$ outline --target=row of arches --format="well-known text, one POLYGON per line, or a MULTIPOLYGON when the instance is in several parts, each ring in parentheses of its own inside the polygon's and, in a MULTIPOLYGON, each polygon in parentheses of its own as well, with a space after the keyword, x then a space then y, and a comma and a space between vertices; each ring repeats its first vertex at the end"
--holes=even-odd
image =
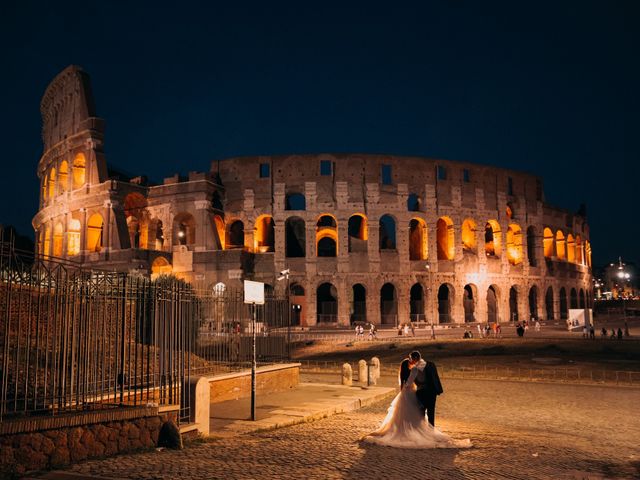
POLYGON ((555 235, 550 227, 545 227, 543 234, 543 246, 545 258, 553 258, 573 263, 591 266, 591 247, 589 241, 583 242, 580 235, 575 236, 571 233, 566 234, 561 230, 557 230, 555 235))
MULTIPOLYGON (((65 255, 71 256, 79 254, 81 250, 81 233, 82 227, 80 218, 73 216, 68 223, 67 227, 65 230, 63 222, 59 221, 53 225, 48 224, 41 228, 39 235, 40 252, 44 255, 57 257, 61 257, 65 255), (64 241, 65 235, 67 236, 66 253, 64 249, 64 241)), ((86 232, 86 250, 89 252, 100 252, 104 245, 103 231, 104 223, 102 216, 97 212, 87 219, 86 232)))
POLYGON ((86 159, 84 153, 78 153, 75 157, 71 164, 63 159, 57 166, 52 166, 44 175, 42 181, 42 198, 44 202, 53 199, 56 195, 61 194, 67 191, 77 189, 83 186, 86 182, 86 159))

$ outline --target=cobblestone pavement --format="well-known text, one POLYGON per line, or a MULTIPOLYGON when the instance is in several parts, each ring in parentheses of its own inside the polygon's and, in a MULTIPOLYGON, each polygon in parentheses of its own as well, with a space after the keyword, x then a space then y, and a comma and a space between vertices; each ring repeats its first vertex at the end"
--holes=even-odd
POLYGON ((181 451, 156 451, 88 462, 72 467, 73 471, 109 477, 139 479, 292 479, 567 479, 640 478, 640 418, 637 414, 640 397, 640 389, 468 380, 447 380, 445 393, 438 402, 438 423, 440 428, 456 438, 470 438, 474 444, 472 449, 404 450, 361 443, 358 438, 376 428, 383 418, 388 404, 387 400, 357 411, 287 428, 245 436, 194 444, 181 451))

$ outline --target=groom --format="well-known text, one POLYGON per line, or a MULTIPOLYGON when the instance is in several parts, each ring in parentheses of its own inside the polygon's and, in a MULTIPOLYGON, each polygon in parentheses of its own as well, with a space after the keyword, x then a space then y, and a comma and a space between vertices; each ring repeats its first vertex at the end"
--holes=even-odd
POLYGON ((434 363, 425 361, 421 358, 421 354, 417 351, 413 351, 410 355, 410 360, 411 372, 407 382, 409 385, 414 382, 417 388, 416 395, 422 410, 423 416, 426 410, 429 423, 433 426, 435 425, 435 409, 437 396, 444 392, 438 374, 437 369, 434 363))

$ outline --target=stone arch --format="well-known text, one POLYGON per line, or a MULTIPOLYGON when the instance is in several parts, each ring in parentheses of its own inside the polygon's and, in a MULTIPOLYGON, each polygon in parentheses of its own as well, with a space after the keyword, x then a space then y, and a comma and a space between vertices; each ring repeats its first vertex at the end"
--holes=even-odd
POLYGON ((468 284, 464 286, 463 293, 463 306, 465 323, 476 322, 475 315, 477 293, 477 287, 473 284, 468 284))
POLYGON ((334 216, 329 214, 322 214, 318 219, 316 225, 316 255, 319 257, 336 257, 338 253, 338 243, 337 222, 334 216))
POLYGON ((359 283, 352 285, 351 322, 352 324, 356 322, 367 322, 366 294, 366 287, 359 283))
POLYGON ((320 284, 317 288, 316 294, 317 308, 317 324, 328 323, 333 323, 337 321, 338 301, 338 296, 336 287, 332 284, 328 282, 320 284))
POLYGON ((427 230, 426 223, 424 220, 417 218, 412 218, 409 224, 409 256, 410 260, 427 260, 427 230))
POLYGON ((589 241, 585 239, 585 252, 586 264, 590 269, 592 266, 592 254, 591 245, 589 241))
POLYGON ((137 217, 133 216, 130 216, 126 218, 131 248, 141 248, 140 243, 140 223, 137 217))
POLYGON ((383 285, 380 291, 380 303, 381 323, 388 325, 398 325, 398 315, 397 292, 396 288, 393 284, 388 282, 383 285))
POLYGON ((510 264, 517 265, 521 263, 523 258, 522 245, 522 231, 520 226, 516 224, 509 224, 506 237, 507 251, 507 257, 510 264))
POLYGON ((573 309, 577 309, 578 307, 578 296, 577 292, 575 288, 571 288, 570 293, 570 308, 573 309))
POLYGON ((583 309, 588 307, 585 301, 585 293, 584 289, 580 288, 579 293, 579 308, 583 309))
POLYGON ((81 246, 80 244, 81 240, 81 221, 76 218, 71 218, 69 222, 67 237, 67 255, 72 256, 80 254, 81 246))
POLYGON ((385 214, 380 218, 379 223, 379 250, 396 250, 396 221, 391 215, 385 214))
POLYGON ((571 263, 575 263, 576 261, 575 248, 576 248, 575 241, 573 236, 570 232, 567 236, 566 251, 567 257, 567 261, 571 263))
POLYGON ((226 225, 223 217, 218 214, 214 214, 212 218, 213 236, 216 250, 223 250, 226 245, 226 225))
POLYGON ((86 182, 86 159, 84 153, 78 153, 75 157, 73 163, 72 170, 73 186, 73 190, 82 187, 86 182))
POLYGON ((530 319, 537 320, 538 318, 538 290, 537 286, 533 285, 529 290, 529 311, 530 319))
POLYGON ((302 211, 306 210, 306 199, 304 194, 296 192, 291 192, 285 195, 285 210, 291 210, 302 211))
POLYGON ((69 168, 68 163, 65 159, 60 163, 58 176, 59 180, 58 179, 60 193, 64 193, 68 190, 69 174, 69 168))
POLYGON ((272 215, 261 215, 256 220, 255 224, 254 247, 254 251, 258 253, 275 252, 275 224, 272 215))
POLYGON ((454 290, 452 284, 444 283, 439 286, 438 292, 438 317, 439 323, 452 323, 452 313, 451 313, 453 301, 454 294, 454 290))
POLYGON ((543 234, 543 246, 544 254, 545 258, 551 258, 555 256, 554 235, 552 231, 549 227, 545 227, 543 234))
POLYGON ((518 310, 518 288, 514 285, 510 287, 509 294, 509 321, 514 322, 519 322, 520 320, 518 310))
POLYGON ((425 312, 424 297, 424 290, 423 286, 419 283, 415 283, 410 290, 410 305, 409 303, 410 319, 412 321, 425 321, 425 317, 424 312, 425 312))
POLYGON ((527 229, 527 255, 530 266, 535 267, 537 266, 536 245, 536 228, 530 225, 527 229))
POLYGON ((235 220, 230 223, 228 227, 228 231, 226 235, 226 242, 225 249, 244 249, 245 236, 244 223, 240 220, 235 220))
POLYGON ((285 226, 285 257, 305 257, 306 246, 306 240, 305 221, 299 217, 290 217, 286 219, 285 226))
POLYGON ((501 254, 501 231, 500 224, 495 220, 488 220, 485 226, 485 252, 486 256, 493 257, 499 257, 501 254))
POLYGON ((46 256, 50 256, 51 254, 51 229, 50 225, 47 224, 44 228, 43 250, 42 253, 46 256))
POLYGON ((462 225, 461 234, 462 243, 464 252, 468 252, 473 254, 477 254, 477 223, 472 219, 468 218, 463 221, 462 225))
POLYGON ((164 249, 164 237, 163 222, 158 219, 152 219, 149 223, 149 236, 151 240, 149 247, 160 251, 164 249))
POLYGON ((487 323, 498 323, 499 317, 499 291, 497 285, 490 285, 487 290, 486 300, 487 304, 487 323))
POLYGON ((564 233, 560 229, 556 233, 555 241, 556 249, 556 255, 557 259, 562 260, 566 260, 566 246, 564 233))
POLYGON ((48 174, 44 173, 42 180, 42 201, 43 203, 49 200, 48 192, 48 174))
POLYGON ((173 222, 173 245, 191 245, 195 244, 196 230, 196 223, 193 215, 187 212, 183 212, 175 215, 173 222))
POLYGON ((546 319, 549 321, 554 320, 555 316, 554 311, 554 296, 552 287, 548 287, 545 295, 545 299, 546 319))
POLYGON ((417 212, 421 211, 421 204, 419 196, 414 193, 410 193, 407 198, 407 210, 410 212, 417 212))
POLYGON ((147 207, 147 200, 143 195, 137 192, 131 192, 124 197, 124 209, 127 220, 131 248, 140 248, 144 249, 148 248, 148 237, 149 227, 147 207))
POLYGON ((576 242, 576 259, 575 259, 577 264, 584 265, 584 253, 583 248, 582 239, 580 235, 576 235, 575 244, 576 242))
POLYGON ((49 180, 48 193, 49 191, 49 199, 53 199, 56 194, 56 168, 52 167, 49 172, 48 178, 49 180))
POLYGON ((103 218, 98 212, 89 217, 87 224, 86 243, 87 252, 100 252, 103 247, 103 218))
POLYGON ((438 219, 437 224, 437 254, 438 260, 453 260, 455 256, 455 241, 453 221, 449 217, 443 216, 438 219))
POLYGON ((164 274, 168 274, 172 273, 172 267, 170 263, 165 257, 159 256, 154 259, 151 266, 151 272, 152 276, 156 276, 164 274))
POLYGON ((354 214, 349 218, 348 225, 348 252, 357 252, 366 253, 368 249, 367 244, 368 236, 367 219, 365 215, 361 214, 354 214))
POLYGON ((63 248, 64 228, 61 222, 55 224, 53 232, 53 252, 52 256, 57 257, 63 257, 63 248))
POLYGON ((560 310, 560 318, 564 320, 568 318, 568 311, 566 290, 563 286, 560 290, 559 294, 560 310))

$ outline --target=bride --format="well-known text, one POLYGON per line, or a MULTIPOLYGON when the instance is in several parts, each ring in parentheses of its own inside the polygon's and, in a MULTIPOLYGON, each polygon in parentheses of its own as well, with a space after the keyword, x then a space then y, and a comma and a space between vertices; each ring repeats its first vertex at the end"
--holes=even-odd
POLYGON ((401 363, 399 377, 401 390, 399 394, 394 398, 388 410, 387 416, 377 430, 364 437, 364 441, 381 445, 394 447, 419 449, 426 448, 466 448, 472 446, 470 440, 455 440, 440 431, 428 423, 420 407, 416 393, 416 384, 407 382, 411 372, 410 359, 406 359, 401 363))

